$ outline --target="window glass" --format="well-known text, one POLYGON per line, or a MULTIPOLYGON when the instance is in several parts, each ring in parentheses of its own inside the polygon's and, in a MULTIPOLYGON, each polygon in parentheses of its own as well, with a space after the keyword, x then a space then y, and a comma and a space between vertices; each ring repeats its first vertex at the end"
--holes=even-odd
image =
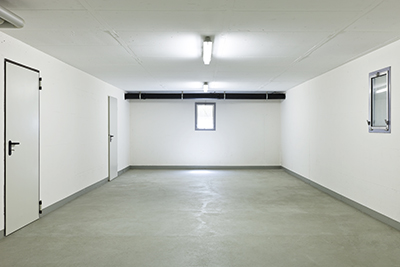
POLYGON ((384 127, 386 126, 385 119, 387 119, 387 86, 386 81, 387 75, 385 74, 386 75, 379 76, 372 79, 372 126, 377 127, 384 127))
POLYGON ((198 130, 215 130, 215 103, 197 103, 195 104, 196 114, 196 125, 195 129, 198 130))

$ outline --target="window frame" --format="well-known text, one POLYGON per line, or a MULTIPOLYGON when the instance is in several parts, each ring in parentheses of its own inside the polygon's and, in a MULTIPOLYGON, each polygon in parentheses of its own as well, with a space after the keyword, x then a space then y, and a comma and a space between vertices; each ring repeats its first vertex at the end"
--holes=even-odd
POLYGON ((207 102, 195 102, 195 131, 216 131, 216 104, 214 101, 213 103, 207 102), (197 126, 198 116, 198 108, 196 108, 200 105, 209 105, 213 106, 213 128, 207 129, 198 128, 197 126))
POLYGON ((386 67, 388 68, 381 69, 377 71, 371 72, 369 75, 369 114, 367 122, 370 133, 391 133, 391 67, 386 67), (386 111, 385 109, 386 117, 385 122, 387 126, 375 126, 373 121, 375 112, 374 100, 373 79, 384 76, 386 74, 386 86, 387 90, 386 101, 386 111))

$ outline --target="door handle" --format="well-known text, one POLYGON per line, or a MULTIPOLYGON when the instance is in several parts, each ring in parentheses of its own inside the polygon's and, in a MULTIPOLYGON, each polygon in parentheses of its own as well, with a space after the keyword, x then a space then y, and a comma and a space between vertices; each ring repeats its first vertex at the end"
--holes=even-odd
POLYGON ((112 142, 112 137, 113 139, 114 135, 110 135, 110 142, 112 142))
POLYGON ((11 156, 13 151, 14 151, 14 146, 19 145, 20 145, 20 142, 13 142, 10 140, 9 139, 8 146, 8 155, 11 156))

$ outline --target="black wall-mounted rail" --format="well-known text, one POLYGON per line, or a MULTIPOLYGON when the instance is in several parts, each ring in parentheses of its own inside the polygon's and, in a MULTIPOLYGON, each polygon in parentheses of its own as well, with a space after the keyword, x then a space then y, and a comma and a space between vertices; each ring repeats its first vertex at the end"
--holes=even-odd
POLYGON ((232 100, 284 100, 286 97, 284 93, 236 93, 199 93, 148 93, 135 92, 131 93, 125 93, 125 100, 131 100, 162 99, 216 99, 225 100, 223 99, 232 100))
POLYGON ((184 93, 183 95, 183 99, 224 99, 224 93, 184 93))

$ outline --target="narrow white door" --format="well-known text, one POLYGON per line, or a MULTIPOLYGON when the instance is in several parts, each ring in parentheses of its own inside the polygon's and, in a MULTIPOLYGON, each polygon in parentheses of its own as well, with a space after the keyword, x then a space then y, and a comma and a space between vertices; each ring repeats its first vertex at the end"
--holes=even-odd
POLYGON ((118 116, 117 111, 118 113, 117 99, 109 96, 108 99, 108 111, 109 131, 108 135, 109 151, 109 179, 110 181, 118 176, 118 143, 117 122, 118 116))
POLYGON ((23 227, 39 218, 39 75, 39 71, 8 61, 6 61, 5 68, 5 177, 5 234, 7 235, 23 227))

